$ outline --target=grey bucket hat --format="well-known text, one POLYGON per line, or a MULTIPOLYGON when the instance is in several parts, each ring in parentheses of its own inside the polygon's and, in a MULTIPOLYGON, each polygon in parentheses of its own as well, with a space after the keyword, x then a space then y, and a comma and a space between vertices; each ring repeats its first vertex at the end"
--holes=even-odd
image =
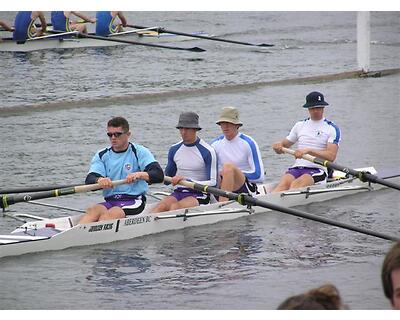
POLYGON ((234 107, 224 107, 222 110, 222 112, 219 118, 216 122, 216 124, 220 124, 222 122, 226 122, 242 126, 243 124, 239 119, 239 114, 238 110, 234 107))
POLYGON ((200 130, 202 129, 199 125, 199 117, 197 113, 193 112, 184 112, 180 114, 178 123, 176 127, 178 129, 183 128, 187 128, 200 130))

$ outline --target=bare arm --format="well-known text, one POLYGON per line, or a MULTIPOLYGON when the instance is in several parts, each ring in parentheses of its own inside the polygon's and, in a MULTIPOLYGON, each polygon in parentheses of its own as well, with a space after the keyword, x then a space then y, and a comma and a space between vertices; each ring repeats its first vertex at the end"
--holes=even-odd
POLYGON ((2 27, 7 31, 13 31, 13 27, 12 29, 6 22, 0 21, 0 26, 2 27))
POLYGON ((42 33, 46 32, 47 27, 47 23, 45 18, 43 12, 38 12, 38 17, 40 21, 41 25, 41 29, 42 33))
POLYGON ((273 149, 276 153, 281 154, 283 153, 282 148, 283 147, 288 148, 294 144, 294 143, 285 138, 282 141, 274 143, 272 146, 273 149))
POLYGON ((305 154, 307 154, 320 158, 333 162, 336 158, 338 150, 338 144, 328 143, 326 149, 324 150, 317 150, 309 148, 295 150, 295 156, 296 158, 300 158, 305 154))
POLYGON ((119 12, 117 14, 120 20, 123 27, 126 27, 127 23, 127 21, 124 15, 121 11, 117 11, 119 12))
POLYGON ((96 21, 96 19, 91 18, 85 15, 78 11, 71 11, 71 13, 78 17, 82 19, 86 22, 95 23, 96 21))

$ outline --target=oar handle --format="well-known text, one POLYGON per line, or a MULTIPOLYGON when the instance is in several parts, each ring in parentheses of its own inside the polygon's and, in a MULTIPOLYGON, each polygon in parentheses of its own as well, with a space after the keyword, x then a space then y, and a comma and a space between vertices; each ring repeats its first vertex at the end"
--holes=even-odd
MULTIPOLYGON (((184 180, 180 180, 178 184, 179 184, 186 187, 194 189, 195 185, 195 183, 190 181, 184 180)), ((166 176, 164 176, 164 182, 171 183, 172 183, 172 177, 166 176)))
MULTIPOLYGON (((292 155, 295 156, 295 150, 290 149, 285 147, 282 147, 282 151, 284 152, 292 155)), ((305 154, 301 157, 304 159, 309 161, 314 162, 315 158, 315 157, 308 154, 305 154)))
MULTIPOLYGON (((75 191, 75 193, 80 193, 98 190, 102 188, 100 185, 101 184, 96 183, 96 184, 83 185, 77 186, 74 187, 75 191)), ((125 184, 128 182, 124 179, 122 180, 118 180, 112 181, 112 186, 114 187, 120 185, 125 184)))

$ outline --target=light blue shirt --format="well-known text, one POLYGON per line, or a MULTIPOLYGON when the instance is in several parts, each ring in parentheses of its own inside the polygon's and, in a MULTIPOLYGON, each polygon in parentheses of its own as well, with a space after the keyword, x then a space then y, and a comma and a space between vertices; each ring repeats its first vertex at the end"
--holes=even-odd
MULTIPOLYGON (((93 158, 91 164, 89 172, 96 173, 104 177, 108 177, 112 180, 121 180, 126 178, 129 173, 143 171, 151 163, 156 162, 155 158, 149 150, 143 146, 137 144, 129 143, 128 150, 121 152, 114 152, 111 147, 98 151, 93 158)), ((108 197, 117 194, 139 195, 147 193, 148 185, 146 181, 142 180, 137 180, 135 183, 121 185, 110 189, 104 189, 103 192, 104 197, 108 197)))

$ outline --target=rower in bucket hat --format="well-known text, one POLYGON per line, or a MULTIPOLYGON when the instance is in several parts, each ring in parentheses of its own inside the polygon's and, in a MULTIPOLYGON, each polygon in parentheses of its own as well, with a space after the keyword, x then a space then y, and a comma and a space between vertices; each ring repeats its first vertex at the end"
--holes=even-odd
POLYGON ((324 106, 330 105, 324 100, 324 96, 322 93, 315 91, 313 91, 306 96, 306 102, 303 106, 303 108, 326 107, 324 106))
POLYGON ((219 125, 222 122, 226 122, 241 126, 244 124, 239 120, 239 114, 238 110, 234 107, 224 107, 222 110, 222 112, 219 118, 215 123, 219 125))
POLYGON ((172 183, 175 187, 173 192, 168 196, 162 199, 152 211, 154 213, 180 209, 184 208, 195 207, 201 204, 208 204, 210 201, 210 195, 189 188, 178 186, 179 181, 186 180, 208 185, 215 187, 217 183, 217 159, 215 151, 211 146, 202 139, 197 136, 197 133, 201 128, 198 114, 194 112, 182 112, 179 117, 178 123, 175 127, 179 130, 182 140, 171 146, 168 153, 168 160, 164 175, 172 177, 172 183))
POLYGON ((336 158, 341 137, 341 133, 339 127, 333 122, 323 117, 325 106, 329 105, 325 100, 324 95, 317 91, 312 91, 306 97, 306 102, 302 107, 308 109, 310 117, 307 119, 299 121, 294 125, 287 137, 280 141, 273 144, 272 149, 279 154, 283 153, 282 147, 288 148, 297 143, 295 154, 295 163, 286 172, 282 177, 278 185, 274 188, 273 192, 278 192, 290 189, 298 188, 312 185, 316 183, 325 183, 329 174, 325 167, 303 159, 303 155, 307 154, 333 162, 336 158))
MULTIPOLYGON (((221 127, 222 135, 214 140, 211 145, 216 150, 218 161, 218 170, 220 181, 220 188, 227 191, 238 193, 245 193, 253 195, 257 194, 257 183, 262 183, 264 179, 264 168, 263 163, 257 142, 251 137, 243 133, 239 132, 239 128, 243 125, 239 118, 239 111, 234 107, 224 107, 216 123, 221 127)), ((220 202, 229 200, 221 196, 219 199, 220 202)))
POLYGON ((176 128, 179 129, 183 128, 200 130, 202 129, 199 124, 199 117, 197 113, 193 112, 183 112, 182 114, 181 112, 176 128))

